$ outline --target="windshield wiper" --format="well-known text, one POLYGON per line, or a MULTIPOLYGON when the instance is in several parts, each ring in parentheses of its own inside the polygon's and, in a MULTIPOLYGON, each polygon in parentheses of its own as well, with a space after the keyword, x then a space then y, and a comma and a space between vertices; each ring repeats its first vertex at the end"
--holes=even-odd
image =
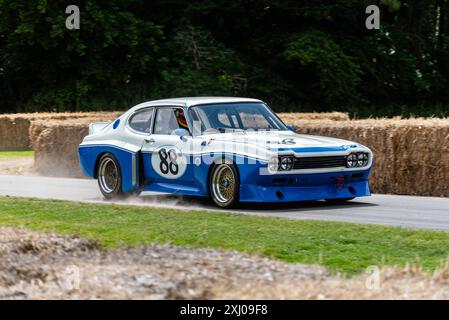
POLYGON ((239 132, 244 132, 245 130, 238 128, 233 128, 217 127, 219 128, 214 128, 217 130, 223 133, 226 133, 226 131, 239 132))

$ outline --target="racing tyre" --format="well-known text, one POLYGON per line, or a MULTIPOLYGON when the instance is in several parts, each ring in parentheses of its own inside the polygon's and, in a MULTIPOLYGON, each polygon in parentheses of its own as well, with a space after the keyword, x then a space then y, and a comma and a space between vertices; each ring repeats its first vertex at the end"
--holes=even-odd
POLYGON ((349 201, 354 199, 356 197, 351 197, 353 198, 345 198, 329 199, 325 199, 328 203, 339 204, 345 203, 349 201))
POLYGON ((126 195, 122 191, 122 186, 121 169, 119 163, 115 157, 115 156, 109 153, 106 153, 100 158, 97 171, 97 179, 100 190, 103 195, 106 199, 122 198, 126 195))
POLYGON ((211 171, 209 184, 210 192, 210 196, 215 204, 219 207, 224 208, 231 208, 235 206, 239 201, 239 190, 240 184, 238 171, 235 165, 227 163, 221 163, 214 166, 211 171))

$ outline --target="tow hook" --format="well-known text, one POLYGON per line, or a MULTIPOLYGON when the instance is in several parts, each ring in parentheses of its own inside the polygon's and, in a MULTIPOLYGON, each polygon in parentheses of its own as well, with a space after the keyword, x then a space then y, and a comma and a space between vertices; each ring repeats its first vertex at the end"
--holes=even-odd
POLYGON ((346 181, 347 181, 346 177, 334 177, 334 179, 337 185, 338 190, 340 190, 344 189, 346 181))

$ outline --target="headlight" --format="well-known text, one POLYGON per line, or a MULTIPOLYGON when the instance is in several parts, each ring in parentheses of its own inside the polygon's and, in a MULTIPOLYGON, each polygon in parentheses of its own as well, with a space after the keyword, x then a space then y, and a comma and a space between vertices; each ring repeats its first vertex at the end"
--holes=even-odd
POLYGON ((293 165, 294 161, 292 157, 282 157, 280 158, 280 162, 279 169, 282 171, 288 171, 293 169, 293 165))
POLYGON ((352 168, 357 167, 358 155, 354 153, 351 153, 347 158, 347 166, 348 168, 352 168))
POLYGON ((359 153, 358 156, 358 160, 357 164, 359 167, 363 167, 368 165, 368 154, 366 153, 359 153))
POLYGON ((278 171, 279 167, 279 161, 278 157, 275 157, 271 158, 268 164, 268 171, 271 173, 276 173, 278 171))
POLYGON ((369 157, 368 153, 351 153, 351 154, 347 156, 346 166, 349 168, 362 167, 363 167, 367 166, 369 161, 369 157))

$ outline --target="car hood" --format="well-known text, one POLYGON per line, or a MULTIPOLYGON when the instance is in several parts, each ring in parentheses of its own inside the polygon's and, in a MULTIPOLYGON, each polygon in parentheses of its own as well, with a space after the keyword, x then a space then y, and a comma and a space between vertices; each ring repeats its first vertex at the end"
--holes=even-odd
POLYGON ((210 141, 227 143, 248 144, 255 145, 266 148, 270 150, 285 150, 306 151, 309 149, 312 151, 316 149, 318 151, 341 151, 346 150, 351 147, 361 147, 361 145, 350 141, 328 137, 308 135, 299 134, 289 131, 281 131, 277 132, 241 132, 203 135, 202 138, 210 141))

